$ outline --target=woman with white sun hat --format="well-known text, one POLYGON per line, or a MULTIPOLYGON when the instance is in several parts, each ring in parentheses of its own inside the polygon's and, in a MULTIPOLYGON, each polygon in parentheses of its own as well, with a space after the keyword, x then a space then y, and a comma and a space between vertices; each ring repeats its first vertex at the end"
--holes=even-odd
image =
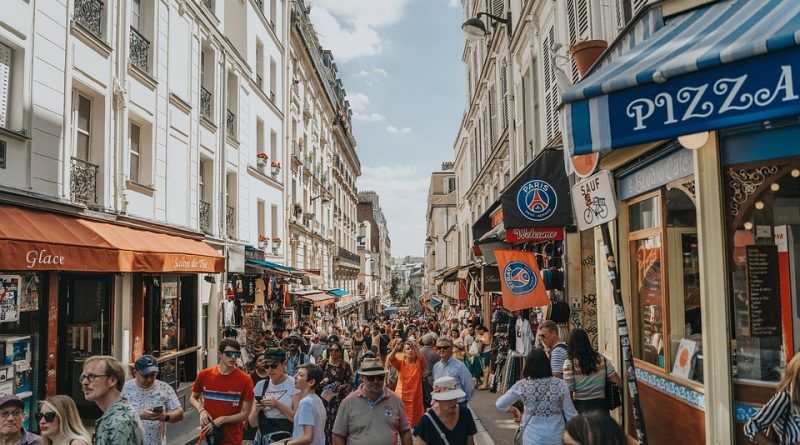
POLYGON ((473 436, 478 432, 469 408, 458 406, 457 400, 465 396, 465 392, 459 387, 457 380, 453 377, 445 376, 434 381, 432 395, 434 406, 423 415, 413 432, 415 445, 474 445, 473 436))

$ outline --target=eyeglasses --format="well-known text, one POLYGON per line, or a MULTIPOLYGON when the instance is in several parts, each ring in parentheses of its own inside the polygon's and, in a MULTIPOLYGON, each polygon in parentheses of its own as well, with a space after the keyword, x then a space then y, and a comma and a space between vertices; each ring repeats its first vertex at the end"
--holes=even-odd
POLYGON ((83 383, 84 379, 90 383, 94 382, 98 377, 110 377, 110 375, 100 375, 90 374, 92 373, 83 375, 85 374, 80 375, 79 380, 80 383, 83 383))
POLYGON ((0 420, 3 420, 11 418, 16 418, 20 417, 23 413, 22 411, 17 409, 18 410, 6 411, 0 411, 0 420))
POLYGON ((54 412, 48 412, 44 413, 42 412, 38 412, 34 414, 37 422, 41 422, 43 418, 45 422, 46 423, 50 423, 54 421, 56 417, 56 413, 54 412))
POLYGON ((241 357, 241 352, 239 351, 224 351, 223 353, 226 357, 231 358, 237 357, 235 358, 241 357))
POLYGON ((384 381, 385 377, 385 375, 374 375, 372 376, 364 376, 364 378, 366 381, 373 382, 377 382, 384 381))
POLYGON ((442 345, 444 346, 436 346, 434 350, 441 351, 439 350, 444 351, 449 349, 453 347, 451 346, 446 346, 442 345))

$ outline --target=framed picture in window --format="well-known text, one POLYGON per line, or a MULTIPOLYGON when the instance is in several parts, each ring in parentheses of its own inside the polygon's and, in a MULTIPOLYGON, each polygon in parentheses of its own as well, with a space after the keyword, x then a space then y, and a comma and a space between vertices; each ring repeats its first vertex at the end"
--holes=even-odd
POLYGON ((687 339, 682 339, 679 345, 675 361, 673 365, 672 375, 685 379, 689 379, 692 375, 694 364, 694 357, 697 351, 697 344, 695 341, 687 339))

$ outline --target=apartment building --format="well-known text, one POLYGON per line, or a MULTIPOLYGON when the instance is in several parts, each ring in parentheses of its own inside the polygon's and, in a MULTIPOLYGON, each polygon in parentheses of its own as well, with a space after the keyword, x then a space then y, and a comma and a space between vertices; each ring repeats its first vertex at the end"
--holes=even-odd
MULTIPOLYGON (((445 276, 455 275, 458 266, 454 262, 454 254, 457 250, 453 242, 456 224, 456 175, 453 169, 453 162, 443 162, 441 170, 431 174, 427 200, 426 217, 426 231, 424 261, 425 276, 423 286, 423 293, 434 295, 442 294, 442 286, 445 276)), ((457 298, 458 294, 452 297, 457 298)))
POLYGON ((365 289, 371 288, 371 294, 366 294, 367 298, 388 298, 391 284, 391 240, 389 234, 387 222, 380 204, 379 195, 373 191, 358 192, 357 216, 359 223, 359 252, 362 257, 362 271, 360 275, 365 277, 365 289))

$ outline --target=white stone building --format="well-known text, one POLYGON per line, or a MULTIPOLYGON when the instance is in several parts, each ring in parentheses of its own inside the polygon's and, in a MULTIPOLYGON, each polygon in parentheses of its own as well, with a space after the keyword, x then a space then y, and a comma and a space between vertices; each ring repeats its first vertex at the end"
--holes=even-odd
POLYGON ((456 175, 453 169, 453 162, 443 162, 441 171, 432 173, 428 192, 426 214, 426 233, 424 263, 425 275, 422 292, 434 295, 438 294, 441 280, 436 279, 444 272, 457 266, 454 262, 454 253, 458 250, 452 247, 452 240, 456 225, 456 175), (448 250, 448 240, 451 245, 448 250))

